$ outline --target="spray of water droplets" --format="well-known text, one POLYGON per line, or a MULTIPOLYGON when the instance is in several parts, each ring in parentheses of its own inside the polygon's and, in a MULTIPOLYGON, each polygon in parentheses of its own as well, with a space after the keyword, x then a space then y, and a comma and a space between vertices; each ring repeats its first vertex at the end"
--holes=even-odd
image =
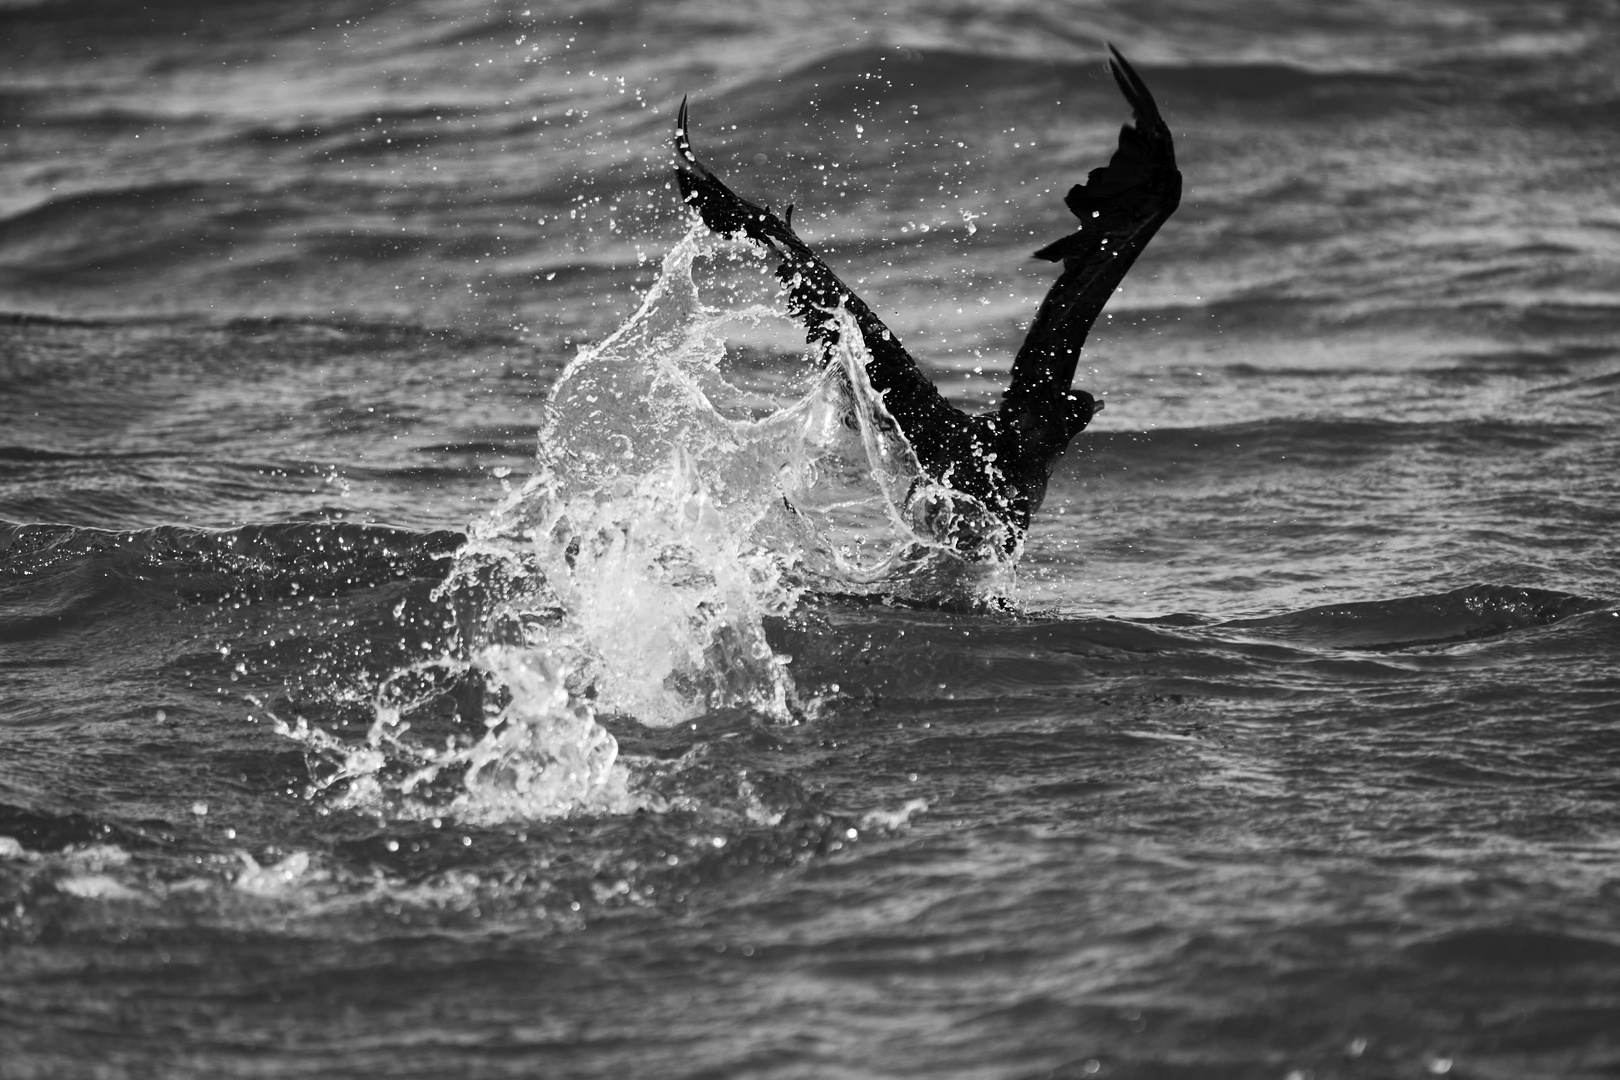
MULTIPOLYGON (((641 805, 613 737, 596 718, 620 714, 648 726, 668 726, 719 709, 748 709, 772 721, 792 722, 806 713, 791 676, 791 659, 772 649, 766 620, 790 613, 806 591, 888 593, 1005 588, 1011 565, 999 556, 968 561, 934 538, 982 507, 928 483, 903 435, 866 378, 860 335, 848 318, 836 362, 809 374, 804 390, 767 406, 726 380, 726 324, 780 317, 765 306, 723 312, 703 306, 693 275, 694 260, 722 245, 695 230, 673 248, 639 311, 609 339, 581 351, 560 377, 548 404, 537 473, 475 528, 436 598, 458 612, 456 640, 443 656, 386 679, 372 704, 376 717, 364 746, 352 746, 310 725, 283 728, 333 764, 326 777, 345 806, 477 819, 540 818, 575 812, 615 812, 641 805), (476 685, 481 732, 437 746, 412 738, 410 717, 456 681, 476 685)), ((999 538, 989 537, 984 551, 999 553, 999 538)))

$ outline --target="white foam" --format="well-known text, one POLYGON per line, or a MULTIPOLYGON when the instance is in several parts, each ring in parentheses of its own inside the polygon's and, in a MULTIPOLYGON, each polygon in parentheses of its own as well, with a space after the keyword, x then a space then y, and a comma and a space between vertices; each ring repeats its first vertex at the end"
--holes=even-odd
POLYGON ((238 856, 244 866, 235 879, 234 886, 238 891, 265 898, 283 897, 296 889, 308 876, 310 868, 310 855, 303 851, 295 851, 270 866, 262 866, 248 853, 239 851, 238 856))
POLYGON ((55 885, 59 891, 84 899, 101 900, 134 900, 145 899, 144 894, 130 888, 109 875, 94 873, 85 873, 68 876, 58 880, 55 885))
MULTIPOLYGON (((279 729, 328 762, 317 785, 335 807, 394 817, 454 816, 482 822, 629 811, 641 805, 598 713, 620 713, 652 727, 690 721, 714 709, 744 709, 780 723, 805 715, 788 663, 769 643, 765 619, 792 611, 804 589, 889 590, 915 577, 932 594, 941 584, 928 568, 967 566, 939 537, 982 507, 925 481, 912 450, 867 378, 860 334, 846 312, 837 364, 809 378, 803 395, 768 410, 722 377, 723 330, 740 316, 703 307, 691 272, 707 241, 694 230, 665 257, 661 275, 635 316, 606 340, 579 353, 563 372, 548 401, 538 470, 470 531, 470 540, 436 597, 462 616, 455 645, 386 679, 373 698, 374 722, 363 745, 350 744, 300 720, 279 729), (440 693, 446 678, 483 679, 495 706, 460 723, 484 725, 433 746, 411 732, 411 714, 440 693), (462 788, 447 805, 441 788, 459 769, 462 788)), ((984 566, 1004 565, 999 532, 987 532, 984 566)), ((744 319, 770 319, 764 309, 744 309, 744 319)))

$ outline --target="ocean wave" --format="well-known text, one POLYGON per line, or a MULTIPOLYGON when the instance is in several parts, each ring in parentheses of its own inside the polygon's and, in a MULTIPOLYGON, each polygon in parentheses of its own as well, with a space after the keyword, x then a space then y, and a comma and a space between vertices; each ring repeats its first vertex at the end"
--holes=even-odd
POLYGON ((90 453, 80 453, 17 445, 0 445, 0 462, 60 462, 94 460, 109 456, 90 453))
MULTIPOLYGON (((1062 59, 1004 51, 978 51, 862 45, 831 48, 782 72, 725 88, 726 95, 761 114, 814 105, 831 116, 860 110, 880 100, 885 111, 899 111, 909 104, 925 102, 936 110, 957 96, 981 106, 987 99, 1003 109, 1013 101, 1087 100, 1114 101, 1118 95, 1103 70, 1104 47, 1099 40, 1089 56, 1062 59)), ((1237 107, 1270 115, 1342 113, 1368 115, 1417 106, 1412 97, 1418 87, 1430 94, 1445 82, 1409 72, 1369 70, 1365 65, 1334 68, 1279 62, 1139 62, 1135 63, 1166 109, 1185 115, 1237 107)))
POLYGON ((1572 616, 1609 607, 1609 601, 1552 590, 1479 584, 1443 593, 1318 607, 1274 616, 1226 621, 1219 626, 1263 633, 1288 640, 1338 648, 1382 650, 1466 642, 1550 624, 1572 616))
POLYGON ((1480 973, 1502 971, 1517 979, 1548 968, 1573 976, 1581 968, 1598 967, 1611 972, 1620 962, 1620 943, 1560 930, 1520 925, 1499 925, 1471 928, 1432 935, 1404 947, 1402 953, 1429 969, 1468 969, 1480 973))
POLYGON ((1605 404, 1620 399, 1620 371, 1611 371, 1604 373, 1573 378, 1530 388, 1526 393, 1534 397, 1552 397, 1575 398, 1605 404))
MULTIPOLYGON (((202 14, 229 13, 228 27, 251 26, 254 34, 264 36, 298 36, 311 31, 309 15, 256 0, 224 0, 217 4, 198 5, 194 0, 163 0, 134 9, 113 0, 9 0, 0 7, 5 20, 14 27, 33 32, 68 32, 76 39, 131 41, 155 40, 166 43, 193 33, 192 51, 217 42, 202 14)), ((325 18, 336 19, 350 11, 357 15, 369 10, 369 4, 340 0, 324 9, 325 18)))
POLYGON ((1136 714, 1182 714, 1200 697, 1271 697, 1287 693, 1285 671, 1327 681, 1401 676, 1403 659, 1339 655, 1443 647, 1510 636, 1609 608, 1607 601, 1551 590, 1479 584, 1447 593, 1324 606, 1262 617, 1224 621, 1186 613, 1149 618, 1059 617, 1038 613, 948 611, 860 605, 847 598, 817 598, 774 632, 780 647, 795 654, 795 674, 807 695, 890 710, 939 707, 942 702, 1079 700, 1103 716, 1122 708, 1136 714), (1134 700, 1117 700, 1104 689, 1118 679, 1143 672, 1147 664, 1157 691, 1134 700))
POLYGON ((7 615, 0 619, 0 635, 18 631, 19 621, 55 617, 56 596, 47 581, 67 582, 74 573, 130 582, 162 583, 164 591, 184 600, 216 599, 224 594, 263 595, 336 593, 403 578, 440 579, 448 572, 449 558, 466 540, 461 534, 444 530, 423 533, 383 526, 341 522, 285 522, 220 530, 165 526, 141 530, 119 531, 64 525, 32 524, 0 525, 0 580, 12 597, 7 615))
MULTIPOLYGON (((187 373, 240 371, 241 357, 233 351, 244 346, 266 349, 277 366, 330 363, 335 357, 427 349, 455 355, 494 351, 536 354, 536 346, 523 335, 498 327, 463 327, 340 315, 228 315, 222 318, 193 314, 152 313, 94 317, 68 317, 45 313, 0 311, 0 327, 15 327, 14 344, 28 343, 0 359, 0 389, 10 389, 9 380, 24 376, 32 385, 70 382, 98 363, 127 365, 127 352, 103 358, 101 350, 142 346, 140 371, 130 373, 134 380, 168 373, 179 355, 187 373), (38 341, 61 341, 63 337, 85 343, 72 366, 54 362, 50 354, 31 347, 38 341)), ((559 369, 565 361, 543 353, 533 357, 544 371, 559 369)))
MULTIPOLYGON (((1615 356, 1614 336, 1620 332, 1620 305, 1595 297, 1580 301, 1543 288, 1539 294, 1527 294, 1510 287, 1483 293, 1476 281, 1471 289, 1459 288, 1467 267, 1460 263, 1452 274, 1430 267, 1419 297, 1410 291, 1372 293, 1367 285, 1349 284, 1302 296, 1292 283, 1247 284, 1234 295, 1210 295, 1196 302, 1160 300, 1127 291, 1116 295, 1110 306, 1108 329, 1199 337, 1211 334, 1285 335, 1290 339, 1343 336, 1348 332, 1394 336, 1404 332, 1429 338, 1450 338, 1457 358, 1495 359, 1515 355, 1540 361, 1615 356)), ((1549 277, 1548 252, 1494 252, 1495 264, 1514 274, 1535 272, 1549 277)), ((1578 272, 1570 272, 1569 284, 1577 289, 1585 283, 1578 272)))
POLYGON ((88 216, 113 212, 127 214, 156 212, 168 206, 193 203, 210 187, 203 182, 178 181, 118 187, 91 189, 48 198, 31 207, 0 219, 0 245, 17 242, 36 232, 49 231, 65 223, 78 223, 88 216))
MULTIPOLYGON (((848 598, 818 598, 773 630, 773 639, 795 656, 795 674, 805 692, 850 703, 951 702, 1089 698, 1118 677, 1139 673, 1149 663, 1161 693, 1134 706, 1143 711, 1178 711, 1190 696, 1269 695, 1279 693, 1279 672, 1308 670, 1328 683, 1380 673, 1394 678, 1400 661, 1335 656, 1341 650, 1370 653, 1450 646, 1516 635, 1589 613, 1613 610, 1609 601, 1553 590, 1482 584, 1442 593, 1322 606, 1268 616, 1221 621, 1201 615, 1179 614, 1142 619, 1054 617, 1037 613, 945 611, 863 604, 848 598)), ((1108 700, 1106 694, 1093 703, 1101 711, 1132 703, 1108 700)))
POLYGON ((1435 422, 1402 421, 1376 418, 1348 419, 1340 417, 1298 416, 1224 425, 1127 432, 1091 431, 1071 449, 1060 472, 1069 475, 1102 475, 1127 472, 1148 476, 1175 473, 1198 476, 1208 470, 1229 471, 1241 460, 1264 472, 1282 468, 1341 469, 1420 448, 1446 454, 1469 455, 1482 450, 1545 451, 1597 436, 1604 430, 1599 424, 1495 419, 1465 419, 1435 422))
MULTIPOLYGON (((1384 55, 1348 52, 1340 58, 1307 49, 1265 59, 1144 58, 1133 61, 1168 112, 1187 117, 1241 109, 1245 116, 1283 120, 1355 117, 1473 107, 1487 101, 1513 116, 1580 128, 1611 112, 1614 96, 1597 34, 1563 60, 1579 69, 1574 78, 1583 85, 1572 96, 1567 81, 1546 78, 1544 57, 1521 64, 1485 53, 1457 58, 1442 53, 1415 57, 1400 66, 1384 55)), ((962 97, 983 101, 1113 98, 1113 88, 1103 72, 1104 40, 1084 33, 1068 34, 1074 45, 1053 56, 1051 31, 1026 39, 1004 38, 982 48, 910 43, 831 45, 781 72, 745 81, 727 91, 775 107, 812 102, 835 113, 881 99, 885 106, 962 97)))
POLYGON ((124 271, 186 265, 234 250, 242 240, 235 227, 254 233, 271 227, 281 217, 270 207, 255 206, 235 187, 191 181, 86 190, 56 197, 0 220, 0 266, 26 271, 32 285, 42 278, 83 282, 124 271))
POLYGON ((237 316, 226 319, 219 325, 232 333, 281 337, 318 337, 365 349, 425 343, 470 350, 524 345, 527 341, 521 335, 497 329, 430 325, 401 320, 388 320, 310 315, 289 316, 273 315, 269 316, 237 316))
POLYGON ((126 821, 118 822, 102 821, 86 814, 64 809, 49 810, 39 807, 0 802, 0 837, 9 837, 29 852, 58 851, 66 848, 105 844, 117 844, 123 847, 147 847, 161 843, 154 830, 126 821))

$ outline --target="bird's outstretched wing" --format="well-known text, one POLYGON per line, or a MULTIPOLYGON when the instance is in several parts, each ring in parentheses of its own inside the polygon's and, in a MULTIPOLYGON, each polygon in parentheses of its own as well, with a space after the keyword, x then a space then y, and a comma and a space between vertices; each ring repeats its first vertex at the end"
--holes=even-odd
POLYGON ((1034 257, 1063 264, 1063 271, 1043 301, 1013 365, 1012 379, 1001 406, 1001 414, 1024 428, 1039 423, 1036 414, 1055 413, 1069 388, 1085 338, 1106 302, 1148 242, 1179 205, 1182 181, 1175 163, 1172 136, 1143 80, 1112 44, 1111 74, 1133 111, 1134 123, 1121 128, 1118 147, 1108 165, 1090 172, 1086 181, 1070 189, 1064 202, 1080 221, 1079 230, 1038 250, 1034 257))
POLYGON ((886 408, 907 434, 925 467, 932 467, 928 433, 943 424, 954 427, 967 418, 942 398, 897 338, 858 296, 851 291, 791 229, 791 206, 786 219, 736 194, 697 158, 691 146, 687 101, 682 99, 674 141, 676 175, 683 200, 696 209, 709 229, 730 237, 744 237, 759 243, 781 260, 776 272, 787 288, 789 312, 805 324, 808 341, 829 356, 837 341, 839 324, 833 314, 841 305, 854 317, 870 357, 865 369, 873 387, 883 393, 886 408))
MULTIPOLYGON (((1063 272, 1043 303, 1014 363, 1011 384, 994 415, 970 416, 946 402, 891 332, 792 230, 790 207, 786 220, 736 194, 696 158, 690 143, 687 104, 682 102, 674 141, 677 179, 683 198, 715 232, 756 241, 782 260, 776 273, 787 287, 789 311, 806 325, 807 339, 829 359, 838 341, 840 323, 833 313, 842 306, 855 320, 870 356, 865 371, 931 479, 978 499, 1005 523, 1008 551, 1014 550, 1044 496, 1052 466, 1098 407, 1091 395, 1070 388, 1081 348, 1094 320, 1143 247, 1178 205, 1181 187, 1171 137, 1145 84, 1115 49, 1111 72, 1134 112, 1134 126, 1124 126, 1114 158, 1069 192, 1065 201, 1081 223, 1078 231, 1036 252, 1038 257, 1063 263, 1063 272)), ((960 546, 973 551, 977 541, 967 539, 960 546)))

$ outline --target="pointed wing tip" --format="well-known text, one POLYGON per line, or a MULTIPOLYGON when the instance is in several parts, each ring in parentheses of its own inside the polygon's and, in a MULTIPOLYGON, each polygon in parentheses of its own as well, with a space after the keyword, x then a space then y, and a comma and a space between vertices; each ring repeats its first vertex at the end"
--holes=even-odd
POLYGON ((1140 84, 1140 79, 1132 65, 1112 42, 1107 42, 1107 47, 1110 54, 1107 64, 1117 80, 1123 80, 1127 79, 1133 83, 1140 84))
POLYGON ((676 126, 673 138, 677 171, 684 172, 688 167, 699 165, 689 139, 690 127, 688 113, 688 98, 684 94, 678 112, 676 126))
POLYGON ((1132 108, 1139 129, 1147 128, 1160 129, 1165 127, 1155 100, 1142 78, 1113 43, 1108 41, 1107 46, 1111 55, 1108 67, 1120 91, 1132 108))

